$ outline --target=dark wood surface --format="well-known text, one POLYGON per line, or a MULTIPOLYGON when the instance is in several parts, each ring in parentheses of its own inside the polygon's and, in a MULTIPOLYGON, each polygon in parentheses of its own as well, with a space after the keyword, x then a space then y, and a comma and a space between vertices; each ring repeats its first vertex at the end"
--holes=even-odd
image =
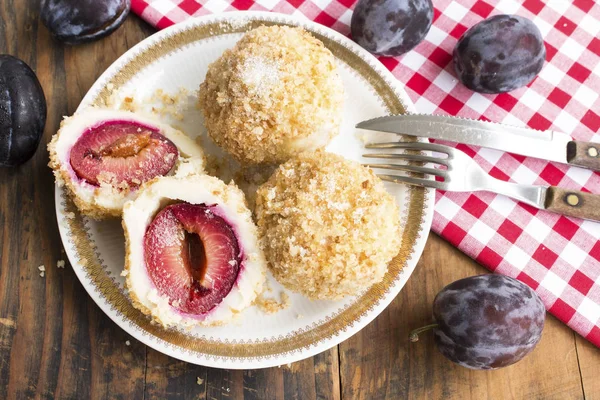
POLYGON ((52 398, 61 399, 342 399, 424 398, 473 399, 563 399, 600 398, 600 384, 597 375, 600 368, 600 351, 552 317, 548 317, 542 341, 531 355, 516 365, 493 372, 472 371, 453 365, 436 351, 431 336, 425 334, 419 343, 410 344, 407 339, 408 331, 429 322, 434 295, 445 285, 459 278, 486 272, 483 268, 434 235, 430 237, 423 256, 415 272, 402 292, 384 312, 363 330, 338 346, 312 358, 286 366, 261 370, 232 371, 201 367, 179 361, 156 352, 130 337, 103 314, 86 293, 68 264, 64 269, 56 269, 56 261, 67 259, 62 251, 54 212, 53 185, 45 145, 56 130, 63 115, 71 114, 94 81, 119 55, 154 31, 133 15, 113 36, 88 45, 67 48, 52 40, 38 18, 35 0, 0 0, 0 52, 19 56, 36 71, 47 96, 48 118, 44 138, 34 158, 22 167, 0 170, 0 399, 52 398), (39 277, 39 265, 46 266, 45 277, 39 277))

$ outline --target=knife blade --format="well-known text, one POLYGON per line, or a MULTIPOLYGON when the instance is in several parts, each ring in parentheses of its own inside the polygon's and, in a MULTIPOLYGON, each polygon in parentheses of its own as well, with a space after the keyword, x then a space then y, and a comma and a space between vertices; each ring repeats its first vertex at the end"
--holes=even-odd
POLYGON ((356 128, 413 136, 418 136, 496 149, 512 153, 586 168, 600 171, 600 143, 573 141, 571 137, 563 133, 548 130, 542 131, 490 122, 472 120, 463 118, 433 115, 413 114, 403 114, 376 118, 358 123, 356 128))

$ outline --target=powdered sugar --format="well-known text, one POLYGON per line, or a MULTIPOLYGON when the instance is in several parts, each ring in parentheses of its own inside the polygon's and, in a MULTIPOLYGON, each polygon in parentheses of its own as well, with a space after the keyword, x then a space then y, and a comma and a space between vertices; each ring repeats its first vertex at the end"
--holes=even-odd
POLYGON ((276 61, 256 56, 258 57, 249 57, 244 60, 240 67, 240 77, 242 81, 247 87, 250 95, 261 97, 265 97, 269 95, 274 87, 280 84, 280 66, 276 61))

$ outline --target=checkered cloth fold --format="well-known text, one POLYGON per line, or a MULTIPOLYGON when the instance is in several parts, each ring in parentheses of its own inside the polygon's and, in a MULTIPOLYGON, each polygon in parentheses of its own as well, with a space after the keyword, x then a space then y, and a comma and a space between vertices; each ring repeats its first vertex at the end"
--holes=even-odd
MULTIPOLYGON (((434 22, 425 40, 414 49, 401 57, 381 57, 380 61, 402 82, 419 112, 456 115, 545 130, 550 129, 564 132, 579 140, 600 142, 600 38, 600 5, 591 0, 503 0, 497 1, 433 0, 435 8, 434 22), (451 54, 456 41, 467 29, 483 19, 496 14, 516 14, 532 19, 544 36, 548 60, 536 81, 528 86, 506 94, 486 95, 472 92, 459 83, 453 70, 451 54)), ((594 344, 600 347, 600 223, 579 220, 541 211, 503 196, 487 193, 455 193, 438 191, 432 229, 455 246, 492 271, 518 278, 535 289, 551 313, 594 344)), ((289 14, 300 14, 347 35, 355 0, 235 0, 230 3, 223 0, 132 0, 132 11, 160 30, 190 17, 234 10, 274 11, 289 14)), ((458 145, 493 177, 519 183, 557 186, 600 194, 600 174, 586 170, 467 145, 458 145)))

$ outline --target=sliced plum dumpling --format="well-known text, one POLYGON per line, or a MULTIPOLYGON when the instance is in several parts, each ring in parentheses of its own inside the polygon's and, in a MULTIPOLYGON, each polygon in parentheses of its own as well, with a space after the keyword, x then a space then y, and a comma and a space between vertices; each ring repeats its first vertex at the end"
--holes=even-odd
POLYGON ((123 212, 123 223, 126 239, 126 254, 125 268, 126 284, 135 307, 149 315, 156 321, 165 326, 211 325, 224 323, 250 305, 262 291, 266 268, 264 256, 258 245, 257 232, 242 191, 232 184, 227 185, 218 179, 207 175, 190 175, 185 177, 175 176, 157 178, 143 187, 135 200, 126 203, 123 212))
POLYGON ((202 172, 204 161, 202 150, 197 144, 183 133, 167 125, 147 117, 124 111, 90 108, 62 121, 61 127, 48 146, 50 154, 50 165, 53 169, 58 182, 65 184, 79 209, 85 214, 98 219, 110 216, 120 216, 125 202, 132 199, 142 184, 157 177, 173 174, 183 160, 193 160, 197 172, 202 172))

